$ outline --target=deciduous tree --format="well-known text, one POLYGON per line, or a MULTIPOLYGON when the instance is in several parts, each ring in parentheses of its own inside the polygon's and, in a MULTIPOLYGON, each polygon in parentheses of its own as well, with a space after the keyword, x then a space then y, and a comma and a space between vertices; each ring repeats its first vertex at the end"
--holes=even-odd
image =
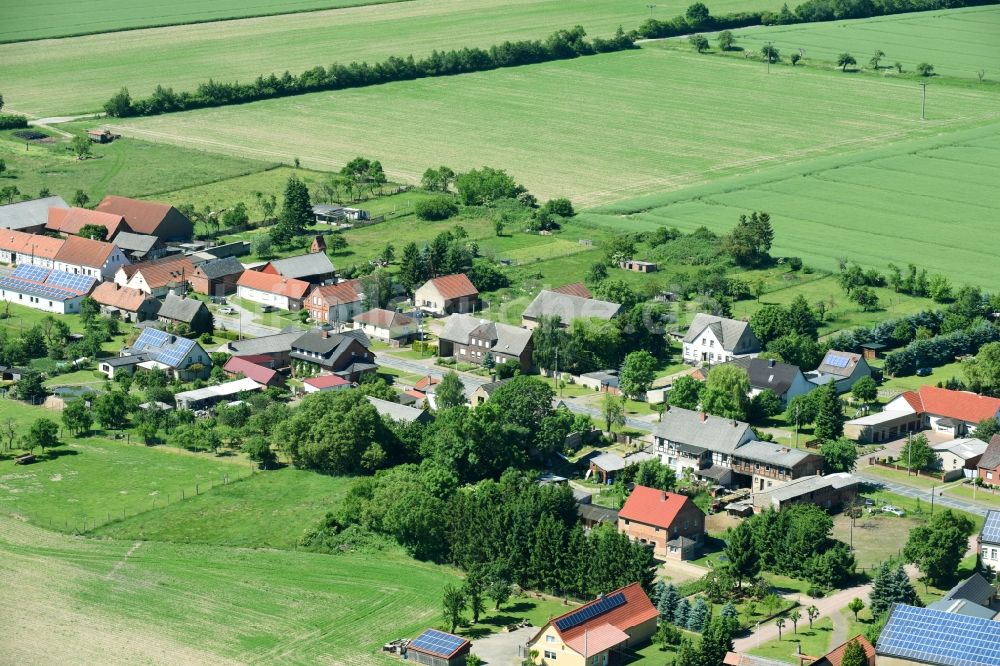
POLYGON ((620 372, 619 379, 621 391, 633 399, 637 399, 648 391, 651 387, 656 375, 657 362, 654 356, 644 349, 630 353, 626 356, 620 372))
POLYGON ((852 472, 855 466, 858 454, 857 445, 852 441, 843 437, 832 440, 825 440, 820 447, 820 453, 824 459, 824 469, 828 472, 834 473, 841 472, 852 472))
POLYGON ((844 52, 839 55, 837 61, 837 65, 842 67, 842 71, 846 72, 846 68, 849 66, 853 66, 856 64, 856 60, 850 53, 844 52))
POLYGON ((842 436, 845 419, 841 402, 833 382, 830 382, 814 391, 817 409, 815 421, 815 435, 818 440, 833 440, 842 436))
POLYGON ((703 409, 708 413, 727 418, 745 421, 748 417, 750 382, 746 370, 735 365, 720 365, 712 368, 710 372, 701 396, 703 409))
POLYGON ((925 582, 939 587, 944 586, 953 578, 968 547, 968 539, 975 529, 971 520, 964 515, 947 509, 936 514, 926 523, 913 528, 902 554, 907 560, 917 565, 923 575, 925 582))

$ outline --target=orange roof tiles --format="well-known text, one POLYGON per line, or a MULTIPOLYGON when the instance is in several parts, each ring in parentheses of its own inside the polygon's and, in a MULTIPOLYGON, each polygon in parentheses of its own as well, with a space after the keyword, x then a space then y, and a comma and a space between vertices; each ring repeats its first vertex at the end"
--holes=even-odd
POLYGON ((63 239, 11 230, 3 229, 0 232, 0 250, 5 250, 13 253, 33 255, 45 259, 54 259, 64 243, 63 239))
POLYGON ((233 356, 224 364, 223 371, 234 374, 242 374, 246 377, 266 386, 270 384, 276 377, 278 373, 274 370, 252 362, 244 358, 233 356))
POLYGON ((187 279, 194 271, 194 264, 186 257, 169 257, 162 259, 123 267, 126 275, 130 278, 137 273, 141 273, 143 279, 151 290, 166 286, 171 283, 187 279))
POLYGON ((464 273, 438 277, 429 280, 445 300, 450 300, 463 297, 478 295, 478 291, 464 273))
POLYGON ((340 283, 314 287, 309 295, 310 301, 316 296, 320 296, 327 305, 334 305, 352 303, 362 300, 362 289, 360 280, 350 280, 340 283))
POLYGON ((72 265, 94 267, 100 268, 104 265, 110 255, 117 247, 111 243, 77 236, 68 236, 55 257, 55 261, 72 265))
POLYGON ((575 637, 566 641, 566 645, 586 658, 621 644, 629 639, 629 635, 620 629, 610 624, 605 623, 586 631, 575 637))
POLYGON ((239 279, 237 285, 251 289, 285 296, 296 299, 301 299, 312 286, 307 282, 291 278, 286 278, 279 275, 268 274, 253 270, 245 270, 239 279))
POLYGON ((625 596, 625 603, 604 613, 593 616, 588 620, 564 631, 559 631, 556 621, 573 614, 583 608, 599 603, 602 599, 598 599, 550 620, 549 624, 553 626, 567 645, 582 654, 582 638, 586 632, 589 653, 595 652, 589 645, 592 636, 596 636, 598 641, 606 641, 619 635, 610 629, 617 629, 623 633, 632 628, 657 617, 658 613, 639 583, 635 583, 609 593, 605 597, 620 592, 625 596), (580 645, 580 649, 576 649, 575 645, 580 645))
POLYGON ((621 518, 638 522, 666 529, 670 527, 680 511, 690 499, 686 496, 643 486, 635 486, 619 513, 621 518))
POLYGON ((874 647, 862 634, 850 640, 835 648, 819 659, 811 663, 810 666, 841 666, 846 649, 849 643, 856 641, 860 644, 864 651, 869 665, 875 664, 876 651, 874 647))
POLYGON ((113 214, 73 207, 68 209, 56 208, 48 208, 48 220, 45 228, 50 231, 54 231, 71 235, 78 234, 83 227, 89 225, 103 226, 107 231, 105 238, 110 239, 120 231, 130 229, 122 216, 113 214))
POLYGON ((159 226, 170 211, 173 206, 155 202, 145 201, 118 196, 108 195, 97 206, 98 211, 119 215, 125 218, 133 231, 137 233, 155 235, 159 226))
POLYGON ((916 411, 975 423, 986 418, 995 417, 1000 409, 1000 399, 988 397, 965 391, 958 391, 924 385, 919 388, 919 392, 908 391, 901 395, 912 408, 916 411))
POLYGON ((149 296, 136 289, 125 287, 120 287, 112 282, 101 282, 92 293, 91 297, 100 304, 134 313, 149 296))

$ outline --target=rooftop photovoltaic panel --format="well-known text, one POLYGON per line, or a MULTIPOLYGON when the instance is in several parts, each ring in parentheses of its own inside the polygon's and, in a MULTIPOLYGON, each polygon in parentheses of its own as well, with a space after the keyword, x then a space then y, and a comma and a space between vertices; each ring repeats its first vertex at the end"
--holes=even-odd
POLYGON ((444 658, 448 658, 467 642, 467 639, 433 629, 428 629, 419 636, 410 642, 408 647, 418 649, 422 651, 437 655, 444 658))
POLYGON ((68 290, 49 286, 31 281, 9 277, 0 279, 0 288, 32 296, 49 300, 58 300, 60 301, 78 297, 80 294, 68 290))
POLYGON ((1000 623, 981 618, 899 604, 895 606, 889 620, 877 643, 877 654, 944 666, 1000 666, 1000 623))
POLYGON ((54 286, 61 287, 75 291, 79 293, 88 293, 96 280, 92 277, 79 274, 73 274, 61 271, 51 271, 46 280, 46 284, 54 286))
POLYGON ((990 511, 986 519, 982 532, 982 537, 984 541, 988 541, 992 543, 1000 543, 1000 511, 990 511))
POLYGON ((167 342, 169 338, 169 334, 154 328, 145 328, 133 345, 134 350, 141 351, 149 347, 160 347, 167 342))
POLYGON ((619 592, 603 598, 566 616, 555 621, 555 624, 559 631, 565 631, 588 621, 592 618, 600 615, 623 605, 626 601, 625 595, 619 592))
POLYGON ((850 360, 848 357, 833 354, 829 354, 826 360, 826 364, 834 367, 841 368, 846 368, 850 360))
POLYGON ((23 264, 16 267, 12 274, 12 277, 39 282, 43 282, 49 273, 49 269, 32 265, 23 264))

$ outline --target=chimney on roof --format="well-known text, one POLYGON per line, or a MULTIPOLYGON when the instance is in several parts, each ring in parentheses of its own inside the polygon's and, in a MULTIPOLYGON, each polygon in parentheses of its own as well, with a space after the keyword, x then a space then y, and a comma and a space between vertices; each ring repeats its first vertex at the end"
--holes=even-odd
POLYGON ((321 329, 321 334, 323 339, 328 339, 329 335, 329 331, 326 329, 321 329))
POLYGON ((663 502, 667 501, 667 492, 665 491, 661 491, 662 499, 663 502))
POLYGON ((705 412, 703 411, 699 412, 700 420, 703 423, 707 421, 707 416, 705 412))

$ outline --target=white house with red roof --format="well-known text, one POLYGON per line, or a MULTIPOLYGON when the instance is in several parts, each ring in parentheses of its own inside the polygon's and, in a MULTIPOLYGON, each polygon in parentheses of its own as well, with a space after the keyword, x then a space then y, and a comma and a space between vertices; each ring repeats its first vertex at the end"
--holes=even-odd
POLYGON ((980 421, 1000 416, 1000 399, 979 395, 971 392, 946 389, 924 385, 917 391, 906 391, 889 402, 882 411, 845 422, 845 435, 862 442, 878 442, 890 440, 909 432, 926 429, 954 438, 958 438, 973 434, 980 421))
POLYGON ((688 496, 637 485, 629 496, 619 513, 618 530, 634 540, 652 546, 655 557, 682 560, 693 559, 704 541, 705 529, 705 514, 688 496))
POLYGON ((465 274, 454 274, 430 279, 414 292, 414 306, 431 313, 444 316, 456 313, 467 313, 474 312, 479 305, 479 292, 465 274))
POLYGON ((656 630, 658 613, 639 583, 633 584, 606 594, 591 602, 550 620, 527 642, 535 664, 555 664, 559 666, 607 666, 618 651, 645 643, 656 630))
POLYGON ((302 380, 304 393, 308 393, 346 389, 351 387, 351 382, 336 375, 331 374, 327 375, 320 375, 302 380))
POLYGON ((274 369, 254 362, 248 358, 236 356, 232 356, 223 366, 223 370, 228 376, 233 377, 241 376, 249 378, 266 387, 281 385, 283 379, 281 375, 274 369))

